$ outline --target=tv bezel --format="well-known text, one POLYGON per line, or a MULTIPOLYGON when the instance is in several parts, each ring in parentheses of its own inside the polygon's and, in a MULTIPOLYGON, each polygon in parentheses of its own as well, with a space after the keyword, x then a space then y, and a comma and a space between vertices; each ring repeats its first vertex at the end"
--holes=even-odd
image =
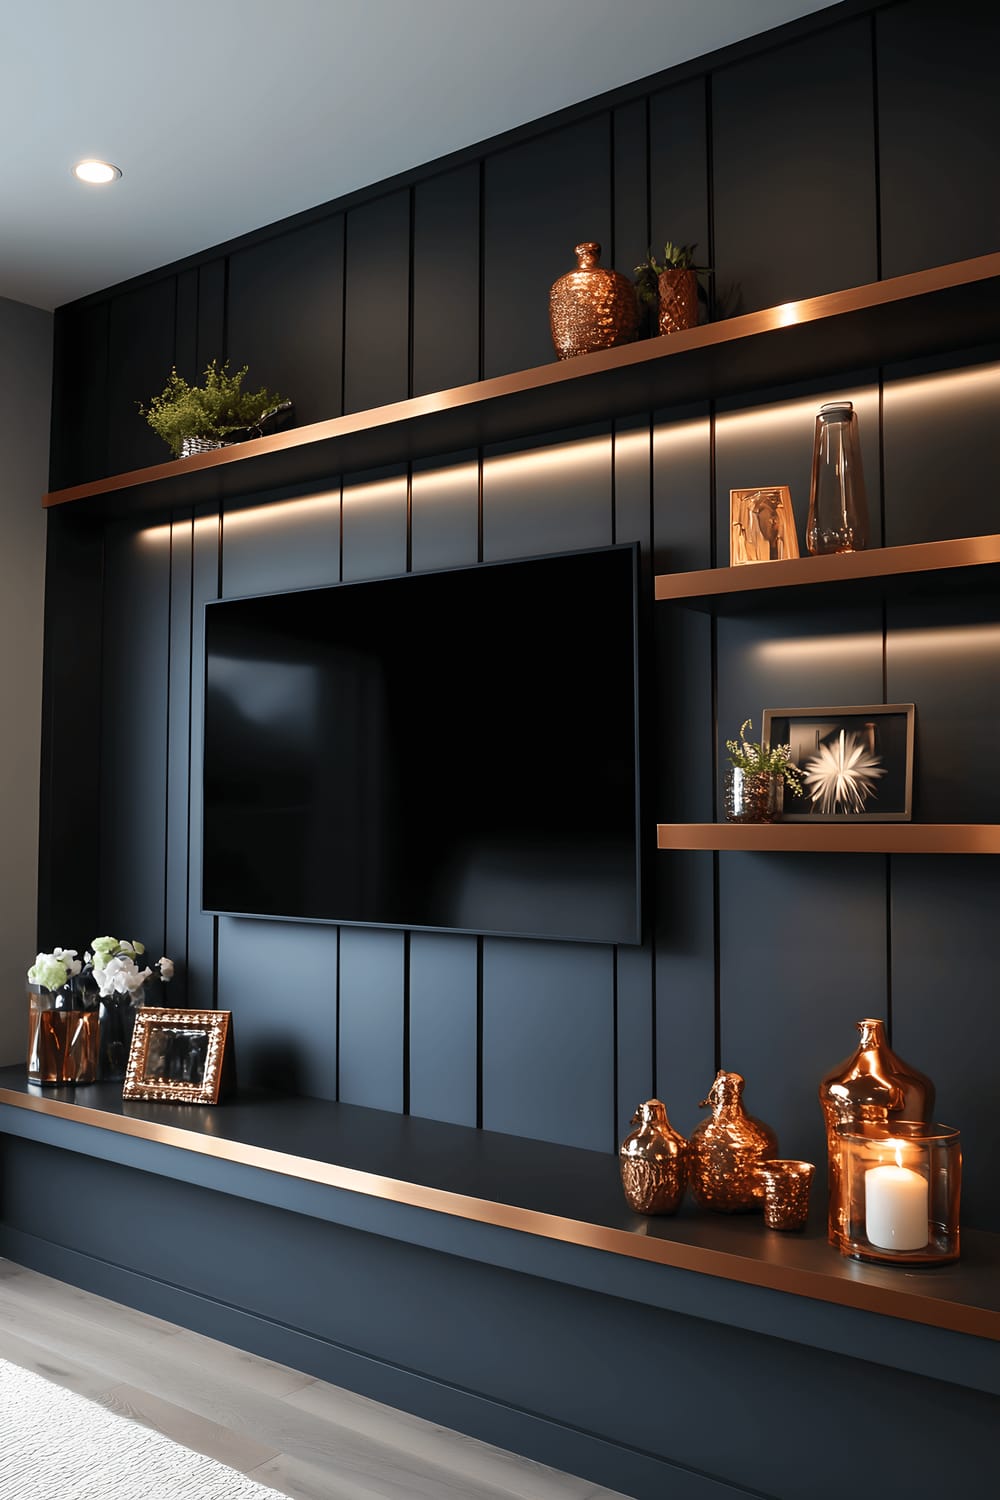
POLYGON ((462 936, 489 937, 604 946, 641 946, 644 935, 644 879, 645 849, 642 833, 642 786, 641 753, 643 711, 640 687, 641 665, 639 574, 640 549, 637 541, 488 560, 439 568, 414 570, 286 589, 263 590, 239 595, 222 594, 203 603, 203 643, 201 741, 201 817, 199 861, 200 912, 204 915, 249 920, 462 936), (364 588, 385 583, 457 573, 470 573, 520 564, 615 553, 632 553, 632 688, 634 739, 633 772, 634 780, 635 922, 632 936, 612 938, 508 930, 499 928, 475 928, 240 911, 206 905, 204 899, 205 854, 205 752, 206 748, 208 671, 207 626, 208 612, 219 605, 350 588, 364 588))

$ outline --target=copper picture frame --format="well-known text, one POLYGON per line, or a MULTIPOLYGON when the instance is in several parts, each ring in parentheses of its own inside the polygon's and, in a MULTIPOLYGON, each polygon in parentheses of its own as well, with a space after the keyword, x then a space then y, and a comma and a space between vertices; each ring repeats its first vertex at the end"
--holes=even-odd
POLYGON ((730 489, 730 566, 800 557, 799 548, 789 486, 730 489))
POLYGON ((123 1099, 215 1105, 233 1083, 231 1011, 168 1010, 150 1007, 137 1010, 123 1089, 123 1099))
POLYGON ((808 708, 783 708, 763 710, 762 741, 765 745, 790 744, 790 760, 803 776, 803 794, 796 798, 785 788, 782 822, 911 822, 915 725, 915 705, 904 703, 808 708))

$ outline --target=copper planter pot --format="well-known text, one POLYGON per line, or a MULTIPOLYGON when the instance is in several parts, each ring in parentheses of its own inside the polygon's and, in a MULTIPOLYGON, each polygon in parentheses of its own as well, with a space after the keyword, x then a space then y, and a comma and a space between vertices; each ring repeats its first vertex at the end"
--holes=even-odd
POLYGON ((665 335, 698 326, 698 287, 696 271, 689 269, 668 268, 658 275, 658 311, 659 333, 665 335))
POLYGON ((619 272, 598 265, 602 246, 596 242, 585 242, 575 247, 578 268, 557 279, 550 290, 550 324, 553 341, 558 358, 565 359, 596 350, 614 347, 634 341, 638 332, 639 314, 633 283, 619 272))

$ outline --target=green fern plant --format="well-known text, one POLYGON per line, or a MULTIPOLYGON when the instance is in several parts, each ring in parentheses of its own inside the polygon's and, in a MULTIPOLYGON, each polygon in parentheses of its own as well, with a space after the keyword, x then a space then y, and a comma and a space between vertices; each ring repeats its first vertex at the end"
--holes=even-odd
POLYGON ((139 411, 153 430, 168 446, 175 457, 180 456, 185 438, 198 438, 221 441, 231 434, 256 425, 266 415, 284 403, 284 398, 264 388, 252 392, 241 389, 248 370, 247 365, 230 375, 228 360, 220 366, 215 359, 205 368, 203 386, 192 386, 173 368, 163 391, 146 405, 137 402, 139 411))

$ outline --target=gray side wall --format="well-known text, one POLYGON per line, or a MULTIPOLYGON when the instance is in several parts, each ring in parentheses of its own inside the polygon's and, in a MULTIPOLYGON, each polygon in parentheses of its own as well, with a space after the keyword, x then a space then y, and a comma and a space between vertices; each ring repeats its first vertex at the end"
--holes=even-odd
POLYGON ((24 1056, 24 973, 35 954, 45 529, 40 499, 47 485, 53 315, 0 297, 0 526, 0 700, 4 708, 0 744, 0 1061, 15 1062, 24 1056))

